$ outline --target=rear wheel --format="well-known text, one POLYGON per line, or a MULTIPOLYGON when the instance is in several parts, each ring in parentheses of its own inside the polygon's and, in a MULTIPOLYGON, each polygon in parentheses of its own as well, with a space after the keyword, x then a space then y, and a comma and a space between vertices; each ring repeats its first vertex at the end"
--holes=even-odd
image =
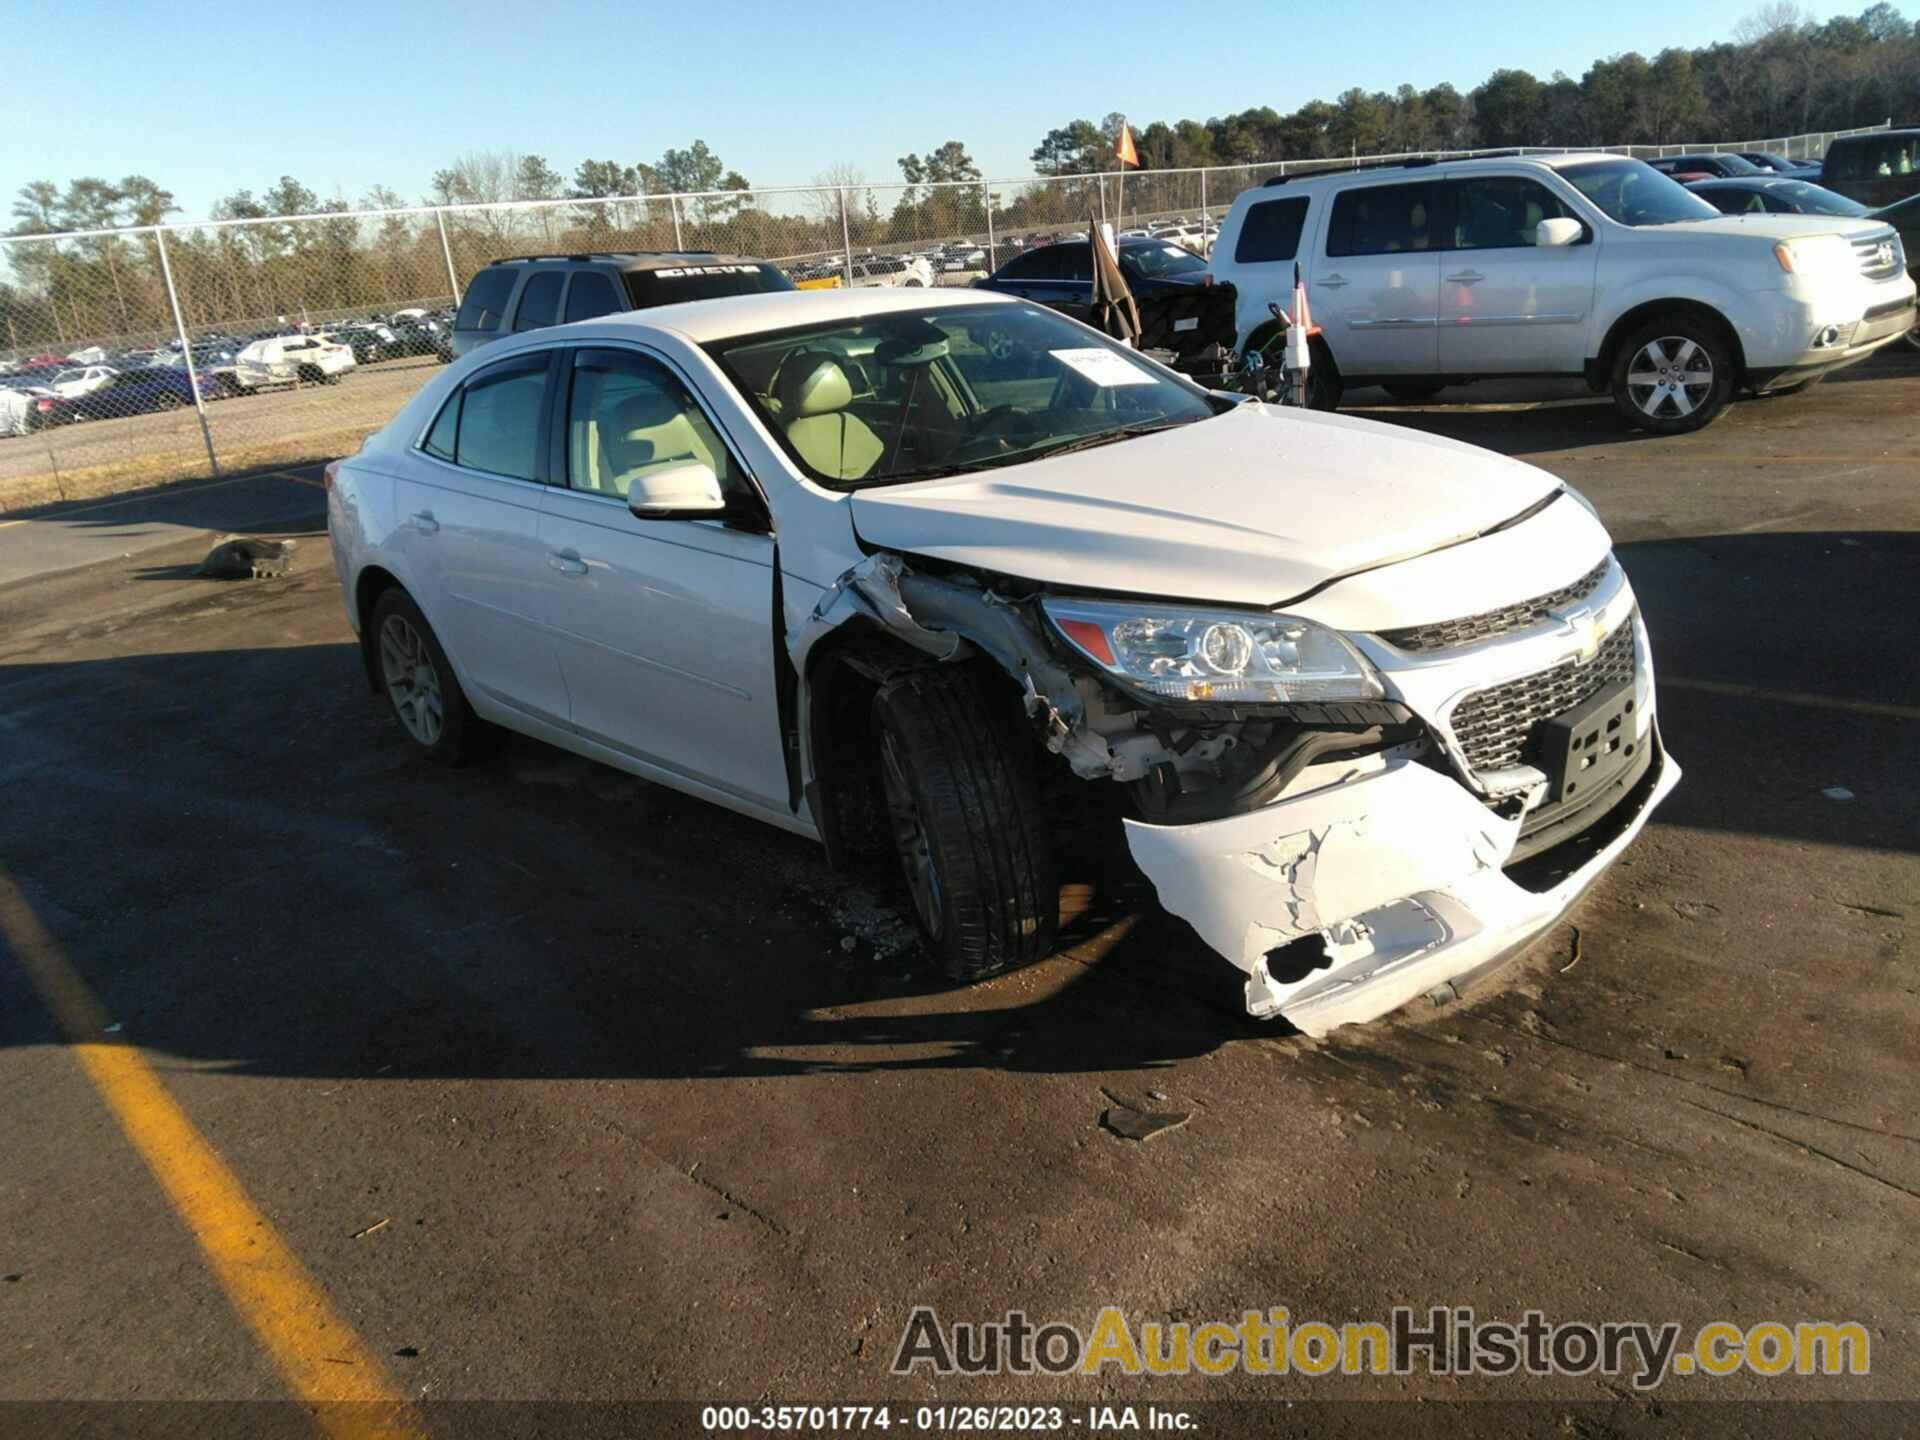
POLYGON ((1317 337, 1310 339, 1310 360, 1306 396, 1306 408, 1331 412, 1338 408, 1343 394, 1343 381, 1338 367, 1324 341, 1317 337))
POLYGON ((1634 426, 1658 434, 1679 434, 1701 429, 1723 413, 1735 383, 1733 349, 1718 327, 1690 313, 1659 318, 1637 330, 1622 344, 1615 360, 1611 388, 1616 408, 1634 426))
POLYGON ((962 666, 944 666, 908 674, 881 689, 874 699, 874 722, 887 818, 919 929, 952 978, 967 983, 1043 958, 1051 948, 1058 919, 1058 886, 1051 843, 1031 764, 1030 742, 1018 730, 1001 696, 988 693, 981 678, 962 666))
POLYGON ((374 608, 370 624, 381 683, 405 735, 437 763, 456 766, 468 759, 480 726, 433 631, 412 599, 395 587, 383 593, 374 608))
POLYGON ((297 372, 297 379, 300 383, 311 384, 317 384, 324 383, 324 374, 318 367, 310 365, 302 365, 297 372))

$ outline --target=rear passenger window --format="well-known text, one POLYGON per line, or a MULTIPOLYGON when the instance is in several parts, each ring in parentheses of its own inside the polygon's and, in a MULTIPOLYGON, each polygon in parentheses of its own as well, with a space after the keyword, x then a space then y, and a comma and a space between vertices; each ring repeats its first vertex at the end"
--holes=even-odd
POLYGON ((530 276, 522 290, 512 328, 517 332, 550 326, 557 321, 561 289, 567 277, 563 271, 545 270, 530 276))
POLYGON ((618 296, 611 280, 603 273, 596 271, 577 271, 573 276, 567 295, 564 320, 569 323, 616 312, 621 308, 618 296))
POLYGON ((1035 250, 1023 253, 1007 263, 1000 271, 1000 278, 1009 280, 1041 278, 1041 272, 1044 268, 1045 250, 1035 250))
POLYGON ((1455 208, 1453 248, 1463 250, 1535 247, 1539 225, 1542 220, 1559 217, 1578 218, 1550 191, 1536 181, 1522 177, 1487 176, 1457 181, 1452 189, 1455 208))
POLYGON ((1305 196, 1263 201, 1249 206, 1233 254, 1236 263, 1256 263, 1295 260, 1309 202, 1305 196))
POLYGON ((1327 251, 1328 256, 1360 256, 1427 251, 1440 248, 1438 225, 1443 193, 1440 184, 1426 183, 1343 190, 1335 199, 1329 224, 1327 251))
POLYGON ((482 373, 466 386, 460 401, 455 463, 467 468, 516 479, 538 479, 537 457, 548 360, 546 352, 515 360, 482 373))
POLYGON ((472 280, 462 301, 455 322, 457 330, 492 332, 500 328, 506 306, 517 277, 517 271, 501 267, 485 269, 472 280))

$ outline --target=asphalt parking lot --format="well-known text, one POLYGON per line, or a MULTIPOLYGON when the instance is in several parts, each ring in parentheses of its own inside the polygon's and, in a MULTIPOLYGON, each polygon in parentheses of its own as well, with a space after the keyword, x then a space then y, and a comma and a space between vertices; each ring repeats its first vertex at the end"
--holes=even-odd
MULTIPOLYGON (((1511 1416, 1512 1433, 1894 1433, 1920 1414, 1686 1409, 1688 1401, 1919 1398, 1920 982, 1911 938, 1920 884, 1920 364, 1899 351, 1794 398, 1746 402, 1699 436, 1633 437, 1602 401, 1518 402, 1467 388, 1423 409, 1366 412, 1523 456, 1580 486, 1612 527, 1653 633, 1664 735, 1686 778, 1626 859, 1543 944, 1466 999, 1311 1042, 1245 1021, 1232 971, 1104 858, 1073 869, 1068 947, 1035 968, 958 991, 918 969, 887 883, 832 875, 806 842, 526 741, 458 774, 416 762, 360 675, 312 489, 295 473, 0 529, 0 1061, 0 1399, 279 1400, 314 1373, 346 1395, 399 1394, 423 1434, 460 1434, 461 1401, 1551 1400, 1511 1416), (953 1318, 1062 1317, 1083 1325, 1106 1303, 1140 1319, 1209 1319, 1282 1304, 1298 1318, 1377 1319, 1397 1304, 1654 1321, 1858 1319, 1874 1338, 1870 1376, 1673 1378, 1650 1399, 1612 1377, 893 1378, 887 1366, 912 1306, 953 1318), (229 585, 193 577, 206 528, 296 535, 291 576, 229 585), (208 1262, 208 1248, 295 1264, 261 1321, 243 1279, 208 1262), (156 1134, 205 1147, 245 1205, 198 1171, 173 1184, 150 1168, 156 1134), (1101 1129, 1117 1097, 1191 1118, 1142 1144, 1101 1129), (65 1044, 54 1015, 104 1031, 89 1048, 65 1044), (300 1336, 335 1346, 299 1370, 300 1336)), ((1268 1407, 1255 1418, 1274 1433, 1369 1433, 1376 1412, 1268 1407)))

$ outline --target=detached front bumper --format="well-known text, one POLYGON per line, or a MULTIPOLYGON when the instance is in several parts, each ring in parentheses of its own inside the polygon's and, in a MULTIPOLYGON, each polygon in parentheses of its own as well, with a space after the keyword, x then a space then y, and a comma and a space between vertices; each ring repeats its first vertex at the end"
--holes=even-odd
POLYGON ((1550 928, 1634 840, 1681 774, 1651 727, 1653 759, 1622 799, 1591 827, 1507 872, 1523 821, 1501 817, 1449 775, 1409 758, 1240 816, 1180 827, 1125 822, 1129 847, 1167 909, 1187 920, 1208 943, 1245 972, 1248 1011, 1258 1018, 1277 1014, 1315 1037, 1343 1024, 1367 1022, 1421 995, 1495 967, 1550 928), (1317 936, 1320 950, 1303 961, 1281 948, 1317 936))

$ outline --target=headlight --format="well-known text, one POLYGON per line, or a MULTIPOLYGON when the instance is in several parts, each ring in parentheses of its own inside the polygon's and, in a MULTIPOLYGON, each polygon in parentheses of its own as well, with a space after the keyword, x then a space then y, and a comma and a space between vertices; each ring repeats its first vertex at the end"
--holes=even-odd
POLYGON ((1232 610, 1196 610, 1142 603, 1047 599, 1042 608, 1065 641, 1125 687, 1151 698, 1200 703, 1275 703, 1381 699, 1385 689, 1366 659, 1339 633, 1298 617, 1232 610))
POLYGON ((1816 275, 1858 270, 1858 260, 1849 241, 1837 234, 1826 234, 1783 240, 1775 245, 1774 254, 1781 269, 1789 274, 1816 275))

